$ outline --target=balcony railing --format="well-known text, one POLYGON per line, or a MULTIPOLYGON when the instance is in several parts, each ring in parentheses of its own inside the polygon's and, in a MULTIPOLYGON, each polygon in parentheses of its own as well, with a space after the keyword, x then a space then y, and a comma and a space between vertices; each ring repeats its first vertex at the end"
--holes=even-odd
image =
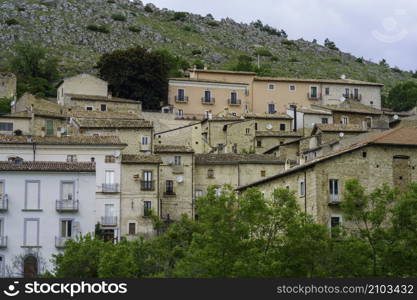
POLYGON ((117 216, 104 216, 102 217, 101 218, 101 226, 112 227, 118 226, 117 225, 117 216))
POLYGON ((0 236, 0 248, 7 248, 7 236, 0 236))
POLYGON ((362 100, 362 96, 361 94, 357 94, 351 93, 349 94, 343 94, 343 97, 347 99, 349 99, 360 100, 358 101, 362 100))
POLYGON ((320 100, 321 98, 321 94, 317 93, 313 94, 311 93, 307 93, 307 96, 309 100, 320 100))
POLYGON ((176 193, 174 191, 170 190, 171 191, 166 191, 164 192, 164 196, 176 196, 176 193))
POLYGON ((8 209, 8 195, 6 194, 0 194, 0 211, 7 211, 8 209))
POLYGON ((154 191, 155 189, 155 181, 143 181, 142 179, 141 184, 141 190, 144 191, 154 191))
POLYGON ((228 99, 228 105, 233 106, 240 106, 241 104, 241 99, 228 99))
POLYGON ((339 194, 329 194, 329 205, 336 205, 340 204, 340 198, 339 194))
POLYGON ((79 201, 77 200, 68 200, 63 199, 65 200, 56 200, 56 210, 59 212, 75 212, 79 210, 79 201))
POLYGON ((188 103, 189 98, 188 96, 184 96, 180 97, 181 96, 175 96, 175 101, 179 103, 188 103))
POLYGON ((71 237, 55 237, 55 244, 56 248, 62 248, 64 247, 66 242, 71 239, 73 238, 71 237))
POLYGON ((202 97, 201 100, 202 104, 206 104, 211 105, 215 104, 215 98, 211 97, 210 98, 206 97, 202 97))
POLYGON ((105 193, 118 193, 119 191, 119 184, 102 184, 102 192, 105 193))

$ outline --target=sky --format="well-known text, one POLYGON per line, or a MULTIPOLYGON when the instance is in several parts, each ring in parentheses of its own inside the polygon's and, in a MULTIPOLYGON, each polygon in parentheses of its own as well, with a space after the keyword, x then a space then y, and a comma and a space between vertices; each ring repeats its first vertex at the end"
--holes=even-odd
POLYGON ((323 44, 325 38, 332 40, 343 51, 378 63, 384 57, 392 67, 397 66, 404 70, 417 70, 417 1, 411 0, 276 0, 161 0, 147 1, 143 3, 151 2, 160 8, 166 8, 178 11, 185 11, 205 15, 210 13, 217 19, 229 17, 238 22, 249 23, 258 19, 278 29, 285 29, 290 39, 297 39, 302 38, 309 41, 316 39, 319 43, 323 44))

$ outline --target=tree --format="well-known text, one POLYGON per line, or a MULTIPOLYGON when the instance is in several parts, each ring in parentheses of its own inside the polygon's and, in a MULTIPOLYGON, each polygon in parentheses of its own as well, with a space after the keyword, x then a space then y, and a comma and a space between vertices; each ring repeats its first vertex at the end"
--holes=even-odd
POLYGON ((380 66, 387 68, 389 68, 389 64, 387 63, 386 59, 382 59, 379 63, 380 66))
POLYGON ((252 57, 245 55, 240 55, 237 62, 232 68, 233 71, 246 71, 253 72, 255 69, 256 68, 254 64, 253 66, 253 61, 252 57))
POLYGON ((38 45, 30 43, 17 43, 14 49, 15 54, 11 59, 10 66, 10 70, 17 75, 17 94, 19 98, 23 93, 28 92, 35 95, 43 97, 52 97, 56 96, 56 91, 54 84, 60 77, 58 70, 58 59, 54 57, 44 48, 38 45))
POLYGON ((406 81, 404 82, 400 82, 393 86, 389 92, 388 97, 386 101, 387 106, 395 111, 402 111, 409 110, 416 106, 417 100, 417 81, 406 81))
POLYGON ((14 100, 10 98, 0 98, 0 115, 10 113, 11 109, 11 102, 14 100))
POLYGON ((168 78, 173 67, 176 65, 175 58, 171 57, 166 51, 150 51, 141 47, 137 47, 124 50, 118 50, 101 56, 97 65, 100 77, 109 82, 109 86, 114 96, 142 101, 144 109, 160 109, 160 102, 166 102, 168 94, 168 78))
POLYGON ((330 49, 339 51, 339 49, 333 41, 330 41, 327 37, 324 42, 324 46, 330 49))

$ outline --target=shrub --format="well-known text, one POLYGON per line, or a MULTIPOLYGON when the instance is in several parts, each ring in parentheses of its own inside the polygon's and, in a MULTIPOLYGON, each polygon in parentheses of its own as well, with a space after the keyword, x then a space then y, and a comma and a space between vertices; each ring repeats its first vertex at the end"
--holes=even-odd
POLYGON ((274 35, 280 37, 287 38, 287 33, 283 30, 278 30, 266 24, 265 26, 260 20, 257 20, 257 21, 253 23, 253 26, 261 31, 268 33, 270 35, 274 35))
POLYGON ((173 18, 174 21, 185 21, 188 15, 186 12, 175 12, 173 18))
POLYGON ((198 49, 194 49, 193 51, 192 49, 192 55, 198 55, 202 54, 202 51, 198 49))
POLYGON ((117 21, 121 21, 123 22, 127 20, 127 19, 124 15, 120 14, 114 14, 110 17, 114 20, 117 21))
POLYGON ((272 54, 268 49, 264 48, 260 48, 262 49, 257 49, 255 53, 257 55, 265 57, 272 57, 272 54))
POLYGON ((392 71, 396 73, 402 73, 402 70, 397 67, 394 67, 390 69, 392 70, 392 71))
POLYGON ((280 44, 282 44, 289 47, 296 47, 296 45, 294 41, 292 40, 284 40, 280 42, 282 43, 280 44))
POLYGON ((289 62, 299 62, 298 58, 296 57, 291 57, 289 60, 289 62))
POLYGON ((324 44, 324 46, 332 50, 334 50, 339 51, 338 47, 336 45, 333 41, 331 41, 327 38, 326 37, 324 44))
POLYGON ((145 12, 152 13, 153 13, 153 9, 148 3, 144 8, 145 12))
POLYGON ((128 30, 132 32, 139 33, 141 30, 142 29, 138 26, 130 26, 129 25, 128 30))
POLYGON ((221 24, 217 21, 210 21, 206 23, 208 24, 208 25, 213 27, 217 27, 221 24))
POLYGON ((329 60, 331 61, 341 63, 342 62, 340 58, 336 57, 333 57, 329 60))
POLYGON ((359 57, 358 59, 357 57, 355 61, 362 64, 364 63, 364 58, 363 57, 359 57))
POLYGON ((19 23, 19 21, 13 18, 11 19, 9 19, 4 22, 9 26, 16 25, 20 24, 19 23))
POLYGON ((26 10, 24 7, 19 7, 16 9, 20 12, 22 12, 26 10))
POLYGON ((110 33, 110 31, 107 26, 103 25, 89 24, 87 27, 88 30, 96 32, 105 33, 110 33))
POLYGON ((114 0, 108 0, 107 3, 111 4, 115 4, 117 2, 114 0))
POLYGON ((279 57, 277 56, 272 56, 271 59, 271 61, 275 62, 279 61, 279 57))

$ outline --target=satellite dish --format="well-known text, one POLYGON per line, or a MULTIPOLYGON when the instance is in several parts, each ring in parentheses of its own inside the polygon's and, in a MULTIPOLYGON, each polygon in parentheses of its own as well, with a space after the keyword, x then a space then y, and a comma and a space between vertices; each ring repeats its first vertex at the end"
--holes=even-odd
POLYGON ((346 75, 344 74, 343 73, 340 77, 340 79, 345 80, 346 79, 346 75))
POLYGON ((177 182, 180 183, 184 182, 184 177, 182 176, 178 176, 176 179, 177 182))
POLYGON ((399 116, 397 115, 395 115, 393 116, 394 120, 398 120, 399 118, 399 116))
POLYGON ((343 102, 347 99, 346 98, 342 96, 342 98, 341 96, 339 100, 341 101, 339 102, 343 102))
POLYGON ((339 135, 341 138, 344 137, 345 133, 344 135, 344 132, 340 132, 339 135))
POLYGON ((272 124, 267 124, 266 127, 266 129, 271 130, 273 128, 272 124))
POLYGON ((120 155, 121 154, 119 150, 115 150, 113 153, 114 157, 118 158, 120 155))

